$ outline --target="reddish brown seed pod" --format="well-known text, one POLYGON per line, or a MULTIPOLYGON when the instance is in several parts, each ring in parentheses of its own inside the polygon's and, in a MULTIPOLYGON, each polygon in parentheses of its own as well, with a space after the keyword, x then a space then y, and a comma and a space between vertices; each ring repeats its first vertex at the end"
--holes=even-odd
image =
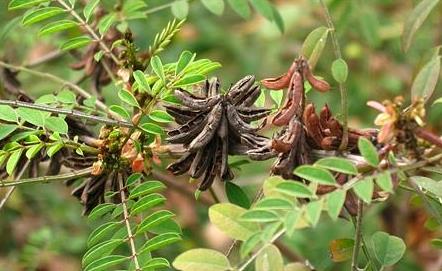
POLYGON ((420 138, 433 144, 439 147, 440 148, 442 148, 442 139, 438 136, 427 130, 423 128, 417 128, 415 131, 416 135, 420 138))
POLYGON ((324 130, 327 126, 327 121, 331 118, 332 114, 327 104, 325 104, 321 110, 320 113, 320 122, 322 128, 323 126, 324 130))
POLYGON ((323 139, 323 136, 321 131, 319 121, 319 117, 315 114, 311 114, 309 117, 307 122, 305 122, 308 134, 315 142, 320 147, 323 139))
POLYGON ((272 149, 279 153, 285 153, 289 152, 292 148, 292 145, 287 142, 285 142, 281 140, 277 139, 273 139, 271 143, 272 145, 272 149))
POLYGON ((315 114, 315 108, 313 104, 312 103, 308 103, 310 104, 307 104, 304 110, 303 117, 304 123, 308 122, 308 120, 310 116, 310 115, 315 114))
POLYGON ((281 76, 274 78, 268 78, 261 80, 262 85, 268 89, 275 90, 280 90, 289 87, 292 76, 295 71, 296 71, 297 67, 297 63, 298 62, 294 61, 288 71, 288 72, 281 76))
POLYGON ((295 72, 291 78, 291 82, 289 86, 287 98, 286 102, 284 106, 275 116, 272 121, 273 124, 277 126, 282 126, 287 125, 299 109, 301 101, 303 100, 304 95, 303 80, 301 75, 299 72, 295 72))
POLYGON ((330 130, 332 135, 337 137, 341 137, 342 135, 342 127, 338 121, 336 119, 332 118, 327 122, 327 126, 330 130))
POLYGON ((340 141, 335 137, 326 137, 322 139, 320 146, 325 150, 336 150, 339 146, 340 141))
POLYGON ((330 90, 330 86, 329 83, 324 80, 319 79, 314 76, 311 71, 308 65, 304 65, 303 74, 313 88, 321 92, 326 92, 330 90))

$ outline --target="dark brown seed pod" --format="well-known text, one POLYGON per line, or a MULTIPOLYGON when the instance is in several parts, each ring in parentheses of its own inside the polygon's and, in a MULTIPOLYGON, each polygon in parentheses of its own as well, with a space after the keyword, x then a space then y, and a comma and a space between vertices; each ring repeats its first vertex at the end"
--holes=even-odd
POLYGON ((280 90, 288 87, 290 83, 292 77, 298 66, 297 61, 294 61, 290 67, 287 73, 278 77, 274 78, 270 78, 264 79, 261 81, 262 85, 268 89, 275 90, 280 90))

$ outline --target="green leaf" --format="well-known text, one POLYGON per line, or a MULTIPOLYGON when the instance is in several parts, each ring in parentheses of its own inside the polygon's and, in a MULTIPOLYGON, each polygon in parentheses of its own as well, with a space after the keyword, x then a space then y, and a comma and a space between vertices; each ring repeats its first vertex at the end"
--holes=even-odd
POLYGON ((153 193, 155 194, 150 194, 142 198, 133 205, 131 209, 131 215, 135 215, 145 211, 152 208, 165 202, 166 199, 161 195, 157 193, 153 193))
POLYGON ((43 127, 45 123, 45 120, 43 114, 39 111, 34 109, 26 108, 18 108, 16 111, 16 112, 21 119, 29 123, 39 127, 43 127))
POLYGON ((98 219, 107 214, 112 212, 115 209, 116 205, 112 203, 104 203, 97 205, 90 213, 88 216, 88 220, 91 221, 98 219))
POLYGON ((24 149, 22 148, 21 148, 12 152, 10 155, 6 165, 6 172, 9 174, 7 175, 12 175, 19 161, 24 149))
POLYGON ((106 15, 99 21, 98 28, 99 32, 103 37, 109 29, 114 23, 116 21, 116 17, 115 14, 111 13, 110 13, 106 15))
POLYGON ((45 128, 51 131, 60 133, 61 134, 67 134, 68 132, 68 125, 64 119, 60 117, 50 116, 45 119, 45 128))
POLYGON ((180 56, 175 69, 175 75, 177 75, 181 73, 194 59, 196 55, 192 53, 189 51, 183 51, 180 56))
POLYGON ((371 166, 376 167, 378 166, 379 162, 379 157, 377 151, 375 147, 369 140, 364 137, 360 137, 358 141, 358 148, 360 152, 365 159, 371 166))
POLYGON ((25 14, 22 20, 22 23, 24 26, 28 26, 41 21, 55 16, 64 13, 65 11, 64 9, 57 7, 44 7, 29 12, 25 14))
POLYGON ((122 227, 122 222, 108 222, 106 223, 101 225, 92 231, 92 232, 89 236, 87 242, 87 246, 90 247, 107 238, 108 238, 116 232, 118 228, 122 227))
POLYGON ((174 119, 174 118, 165 111, 161 110, 154 110, 148 115, 149 117, 149 118, 156 122, 163 123, 169 123, 175 120, 174 119))
POLYGON ((346 191, 342 190, 336 190, 327 195, 327 204, 328 212, 331 218, 335 221, 336 221, 341 211, 345 201, 346 195, 346 191))
POLYGON ((111 254, 118 246, 125 242, 125 240, 121 239, 111 239, 95 245, 95 246, 89 249, 84 255, 82 259, 82 266, 86 266, 95 261, 98 259, 102 258, 103 256, 107 256, 111 254))
POLYGON ((311 269, 307 267, 303 264, 298 262, 294 263, 290 263, 285 266, 284 271, 310 271, 311 269))
POLYGON ((240 219, 243 221, 252 222, 264 223, 265 222, 271 222, 278 221, 279 219, 278 215, 275 213, 271 211, 265 210, 257 210, 253 209, 247 211, 242 215, 240 219))
POLYGON ((44 146, 44 143, 38 143, 29 148, 26 152, 26 154, 25 154, 28 159, 31 159, 35 157, 40 151, 44 146))
POLYGON ((239 15, 243 18, 246 19, 250 18, 251 12, 250 7, 247 0, 228 0, 228 2, 231 8, 239 15))
POLYGON ((127 257, 120 255, 109 255, 111 256, 106 256, 99 259, 93 262, 87 266, 84 270, 85 271, 97 271, 110 270, 109 268, 112 266, 118 265, 126 261, 128 261, 131 259, 127 257))
POLYGON ((154 56, 151 60, 150 64, 151 64, 152 69, 156 75, 160 78, 163 83, 165 83, 165 77, 164 68, 161 60, 158 56, 154 56))
POLYGON ((266 197, 255 204, 254 208, 256 209, 260 209, 279 210, 290 210, 294 208, 294 207, 293 203, 288 200, 282 198, 278 198, 266 197))
POLYGON ((442 97, 437 99, 433 102, 433 105, 440 104, 442 104, 442 97))
POLYGON ((304 42, 301 49, 302 53, 308 60, 310 66, 313 70, 319 58, 322 53, 328 38, 329 30, 327 27, 321 26, 312 31, 307 37, 304 42))
POLYGON ((133 72, 133 76, 138 85, 139 89, 140 90, 146 92, 150 94, 152 93, 152 91, 144 73, 142 71, 138 70, 133 72))
POLYGON ((214 14, 219 16, 223 14, 224 8, 224 0, 202 0, 203 5, 211 12, 214 14))
POLYGON ((63 148, 64 144, 63 142, 59 142, 54 145, 53 145, 47 149, 47 154, 50 158, 51 157, 56 154, 59 150, 63 148))
POLYGON ((249 237, 249 238, 242 243, 240 249, 240 254, 241 258, 243 258, 249 254, 261 241, 261 237, 262 233, 261 232, 257 232, 249 237))
POLYGON ((390 266, 398 262, 402 257, 406 249, 406 246, 404 242, 401 238, 394 236, 384 232, 377 232, 372 235, 373 249, 376 257, 383 266, 390 266))
POLYGON ((250 208, 250 201, 245 192, 243 191, 241 187, 237 185, 232 182, 228 181, 229 182, 225 182, 225 189, 227 197, 229 201, 230 202, 234 204, 247 209, 250 208))
POLYGON ((332 72, 333 77, 338 83, 342 83, 341 84, 346 82, 348 74, 348 67, 346 62, 341 57, 340 59, 336 59, 332 64, 331 70, 332 72))
POLYGON ((433 9, 438 4, 439 0, 423 0, 415 7, 409 16, 408 15, 404 26, 402 36, 402 46, 405 52, 409 49, 414 38, 416 32, 420 27, 433 9))
POLYGON ((284 21, 278 9, 274 6, 272 6, 273 16, 274 23, 275 23, 281 33, 284 33, 285 29, 284 21))
POLYGON ((140 124, 140 128, 144 131, 151 134, 156 135, 161 135, 163 132, 163 128, 153 123, 145 123, 141 125, 140 124))
POLYGON ((109 108, 109 110, 117 114, 123 118, 124 119, 129 120, 131 116, 130 115, 127 111, 127 110, 120 106, 116 105, 111 105, 109 108))
POLYGON ((335 239, 330 242, 330 255, 333 262, 344 262, 350 260, 352 257, 354 244, 354 240, 352 239, 335 239))
POLYGON ((312 201, 307 204, 306 207, 306 212, 308 220, 309 220, 313 227, 315 227, 319 220, 321 213, 323 204, 323 200, 322 199, 320 200, 312 201))
POLYGON ((200 74, 195 74, 197 75, 189 75, 185 76, 177 81, 172 85, 175 87, 182 87, 196 84, 205 80, 206 78, 205 76, 200 74))
POLYGON ((174 16, 179 19, 183 19, 187 17, 189 9, 189 3, 186 1, 188 0, 176 0, 171 6, 171 11, 174 16))
POLYGON ((327 169, 333 171, 346 174, 354 175, 358 174, 358 171, 356 167, 350 160, 342 158, 336 157, 328 157, 319 160, 314 164, 315 166, 327 169))
POLYGON ((276 189, 279 193, 280 192, 289 196, 300 198, 309 198, 314 197, 314 195, 310 189, 308 187, 301 183, 292 181, 284 181, 279 184, 276 185, 276 189))
POLYGON ((249 237, 259 229, 257 224, 243 221, 239 218, 246 212, 246 210, 236 205, 229 203, 222 203, 213 205, 209 209, 209 217, 211 222, 227 235, 232 238, 240 240, 245 240, 249 237))
POLYGON ((130 190, 130 193, 129 198, 132 199, 146 195, 164 190, 166 186, 161 182, 159 181, 147 181, 137 186, 130 190))
POLYGON ((275 245, 269 245, 259 254, 255 261, 255 270, 258 271, 284 271, 284 267, 282 255, 278 249, 275 245))
POLYGON ((426 102, 432 95, 434 91, 438 81, 440 72, 440 66, 441 56, 436 56, 431 59, 419 72, 413 82, 411 89, 411 95, 414 100, 420 98, 424 98, 426 102))
POLYGON ((335 185, 336 181, 333 176, 328 170, 308 165, 303 165, 298 167, 294 170, 294 174, 301 178, 302 178, 309 181, 321 184, 330 185, 335 185))
POLYGON ((414 183, 422 190, 430 192, 437 196, 442 198, 442 181, 436 181, 430 178, 421 176, 414 176, 409 179, 414 183))
POLYGON ((72 91, 64 89, 65 90, 63 90, 57 94, 57 100, 62 103, 69 104, 75 104, 76 102, 76 96, 72 91))
POLYGON ((35 101, 36 104, 49 104, 56 103, 57 101, 57 99, 55 95, 51 94, 47 94, 42 96, 41 96, 36 100, 35 101))
POLYGON ((90 37, 86 36, 79 36, 81 37, 77 37, 70 39, 64 43, 60 46, 60 49, 66 51, 83 47, 87 45, 92 41, 90 37))
POLYGON ((142 266, 141 270, 154 270, 161 269, 170 268, 170 264, 168 260, 163 258, 153 258, 149 260, 142 266))
POLYGON ((84 18, 85 16, 85 21, 88 22, 90 18, 90 17, 98 5, 100 1, 101 0, 89 0, 83 10, 84 18))
POLYGON ((272 6, 268 0, 250 0, 251 3, 254 7, 260 14, 266 18, 271 21, 273 20, 273 13, 272 6))
POLYGON ((433 239, 431 240, 431 244, 434 248, 438 249, 442 249, 442 239, 433 239))
POLYGON ((141 254, 153 251, 161 248, 173 243, 180 241, 181 239, 180 235, 175 233, 163 233, 165 234, 158 235, 154 237, 149 239, 143 246, 141 249, 141 254))
POLYGON ((136 234, 144 233, 144 232, 148 231, 154 227, 159 225, 163 222, 170 219, 175 216, 172 212, 165 210, 160 210, 155 212, 147 217, 139 224, 137 229, 136 234))
POLYGON ((0 105, 0 120, 6 121, 9 122, 17 122, 17 116, 15 110, 11 107, 7 105, 0 105))
POLYGON ((12 124, 1 124, 0 127, 0 140, 4 139, 5 138, 15 131, 18 127, 18 125, 12 124))
POLYGON ((353 189, 357 196, 365 202, 370 204, 373 195, 374 185, 373 180, 371 177, 367 177, 357 182, 353 187, 353 189))
POLYGON ((135 97, 134 98, 133 94, 128 91, 124 90, 125 89, 120 89, 118 93, 118 97, 125 103, 134 107, 140 108, 139 104, 135 97))
POLYGON ((393 185, 390 173, 388 172, 381 172, 376 178, 376 182, 379 187, 383 190, 387 192, 393 192, 393 185))
POLYGON ((32 7, 37 5, 41 3, 49 2, 51 0, 12 0, 9 2, 8 9, 10 10, 23 9, 32 7))
POLYGON ((225 271, 231 269, 229 261, 225 255, 217 251, 209 249, 191 249, 179 255, 174 261, 172 265, 175 268, 182 271, 225 271))
POLYGON ((138 181, 143 177, 143 174, 139 173, 133 173, 127 178, 126 185, 128 187, 129 187, 136 183, 138 181))
POLYGON ((39 35, 42 36, 43 36, 61 31, 72 28, 77 26, 77 23, 73 21, 69 20, 61 20, 53 22, 47 24, 40 29, 39 31, 39 35))

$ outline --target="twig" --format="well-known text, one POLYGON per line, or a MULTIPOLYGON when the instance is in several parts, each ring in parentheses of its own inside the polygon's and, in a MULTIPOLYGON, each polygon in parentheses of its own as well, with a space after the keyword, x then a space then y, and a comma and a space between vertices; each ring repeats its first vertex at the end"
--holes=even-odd
MULTIPOLYGON (((238 271, 242 271, 245 270, 250 263, 261 253, 266 249, 268 245, 266 245, 262 247, 257 251, 242 265, 238 268, 238 271)), ((275 234, 275 236, 270 240, 269 244, 271 244, 273 243, 280 237, 285 233, 285 230, 283 229, 281 230, 275 234)))
POLYGON ((361 244, 362 228, 363 206, 362 200, 358 200, 357 212, 357 216, 355 232, 355 241, 354 245, 352 258, 352 262, 351 266, 353 271, 358 271, 358 260, 359 252, 361 244))
POLYGON ((120 66, 121 64, 117 57, 115 56, 109 48, 102 40, 87 22, 83 20, 83 18, 72 8, 63 0, 56 0, 59 4, 65 8, 65 10, 69 12, 86 30, 90 34, 93 39, 97 41, 106 54, 108 54, 117 65, 120 66))
MULTIPOLYGON (((7 192, 5 196, 0 203, 0 211, 4 205, 11 196, 15 190, 16 186, 12 186, 7 192)), ((27 160, 27 161, 20 171, 15 177, 14 179, 16 180, 20 179, 29 165, 30 164, 30 160, 27 160)))
MULTIPOLYGON (((62 84, 69 88, 81 96, 85 98, 89 98, 93 96, 90 94, 85 90, 79 86, 69 81, 63 79, 54 75, 49 73, 45 73, 26 68, 26 67, 22 66, 18 66, 6 63, 2 61, 0 61, 0 66, 10 69, 26 72, 33 75, 48 79, 55 82, 62 84)), ((98 100, 96 100, 96 103, 97 107, 114 116, 120 116, 113 114, 115 113, 110 112, 105 104, 98 100)))
POLYGON ((221 203, 221 201, 217 195, 216 194, 213 188, 211 187, 209 188, 210 194, 211 194, 213 198, 216 203, 221 203))
POLYGON ((119 175, 117 176, 119 185, 121 199, 121 203, 123 208, 123 212, 124 220, 125 222, 128 235, 128 238, 132 254, 132 258, 134 262, 135 268, 136 271, 141 271, 137 256, 137 253, 134 241, 134 236, 133 236, 130 224, 128 210, 126 203, 126 199, 123 181, 121 174, 117 174, 119 175))
POLYGON ((58 50, 54 50, 54 51, 48 53, 42 56, 37 59, 25 64, 24 66, 28 68, 32 68, 53 60, 58 58, 64 55, 65 53, 65 51, 58 50))
MULTIPOLYGON (((24 184, 35 183, 46 183, 60 181, 65 181, 69 180, 83 177, 87 176, 91 174, 92 169, 90 166, 89 168, 78 170, 72 171, 69 173, 61 174, 53 176, 45 176, 33 178, 23 179, 16 181, 10 182, 6 182, 3 180, 0 181, 0 187, 13 187, 24 184)), ((20 178, 15 178, 18 179, 20 178)))
MULTIPOLYGON (((339 147, 340 151, 345 150, 348 144, 348 106, 347 91, 345 85, 342 83, 338 82, 341 96, 341 108, 342 114, 343 134, 341 143, 339 147)), ((320 4, 321 4, 330 33, 331 38, 334 50, 335 57, 340 60, 342 57, 340 46, 335 33, 335 28, 329 11, 327 6, 324 1, 325 0, 320 0, 320 4)))
POLYGON ((160 11, 164 9, 166 9, 172 6, 176 1, 172 1, 166 4, 160 5, 156 7, 154 7, 145 11, 144 14, 146 15, 154 13, 160 11))
POLYGON ((91 115, 78 111, 71 109, 56 108, 40 104, 36 104, 24 102, 7 100, 0 100, 0 104, 5 105, 9 105, 13 107, 21 107, 34 109, 42 111, 60 114, 68 115, 74 118, 85 119, 102 123, 110 125, 115 125, 117 126, 133 128, 135 126, 131 123, 126 121, 118 120, 114 120, 97 116, 91 115))

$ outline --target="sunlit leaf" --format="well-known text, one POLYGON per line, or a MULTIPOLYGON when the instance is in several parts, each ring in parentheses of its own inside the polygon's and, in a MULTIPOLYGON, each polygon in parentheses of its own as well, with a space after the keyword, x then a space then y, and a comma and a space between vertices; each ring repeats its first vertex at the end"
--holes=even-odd
POLYGON ((284 265, 282 256, 278 248, 274 245, 269 245, 259 254, 255 261, 255 270, 258 271, 284 271, 284 265))
POLYGON ((133 95, 133 94, 126 90, 122 89, 118 91, 118 97, 124 102, 129 105, 133 106, 134 107, 140 107, 137 100, 136 99, 133 95))
POLYGON ((175 0, 171 6, 171 11, 174 16, 179 19, 183 19, 187 17, 189 9, 189 3, 186 1, 188 0, 175 0))
POLYGON ((242 215, 240 219, 244 221, 252 222, 256 222, 260 223, 277 221, 280 219, 279 218, 277 214, 271 211, 265 210, 257 210, 253 209, 247 211, 242 215))
POLYGON ((257 224, 243 221, 239 218, 246 212, 246 210, 236 205, 230 203, 214 204, 209 209, 209 217, 211 222, 218 228, 230 237, 236 239, 241 240, 245 240, 259 229, 257 224))
POLYGON ((133 205, 131 209, 131 215, 135 215, 150 209, 160 204, 164 203, 166 199, 161 195, 156 193, 152 194, 150 194, 142 198, 133 204, 133 205))
POLYGON ((303 184, 298 182, 288 181, 284 181, 276 185, 276 191, 294 197, 305 198, 309 198, 314 196, 312 192, 308 187, 303 184))
POLYGON ((180 235, 175 233, 163 233, 165 234, 161 234, 149 239, 142 247, 140 252, 141 254, 157 250, 173 243, 180 241, 181 239, 180 235))
POLYGON ((334 157, 326 157, 328 158, 323 158, 317 161, 314 165, 317 166, 333 171, 342 173, 347 174, 355 175, 359 172, 358 171, 355 165, 349 160, 344 158, 334 157))
POLYGON ((117 114, 122 117, 122 118, 127 120, 130 119, 130 115, 127 111, 127 110, 120 106, 116 105, 111 105, 109 108, 109 110, 117 114))
POLYGON ((55 132, 57 132, 61 134, 67 134, 68 130, 68 125, 64 119, 60 117, 50 116, 46 118, 45 121, 44 127, 49 130, 55 132))
POLYGON ((373 179, 369 177, 367 177, 357 182, 353 187, 353 189, 357 196, 365 202, 370 203, 372 198, 374 187, 373 179))
POLYGON ((181 254, 175 259, 173 263, 173 267, 179 270, 186 271, 225 271, 231 269, 229 261, 225 255, 217 251, 209 249, 191 249, 181 254))
POLYGON ((29 8, 33 6, 35 6, 42 3, 48 2, 51 0, 11 0, 9 3, 8 8, 9 10, 22 9, 29 8))
POLYGON ((376 182, 379 187, 383 190, 387 192, 393 192, 393 185, 391 176, 389 172, 383 172, 379 174, 378 175, 376 178, 376 182))
POLYGON ((1 124, 0 127, 0 140, 4 139, 5 138, 15 131, 18 127, 18 125, 12 124, 1 124))
POLYGON ((58 20, 60 21, 51 22, 44 26, 39 30, 39 34, 40 36, 44 36, 50 34, 65 30, 70 29, 77 26, 77 23, 73 21, 69 20, 58 20))
POLYGON ((87 45, 92 41, 90 37, 86 36, 79 36, 81 37, 76 37, 69 40, 64 43, 60 46, 60 49, 65 51, 75 49, 86 46, 87 45))
POLYGON ((135 80, 138 84, 139 90, 146 92, 150 94, 152 93, 151 87, 150 86, 147 80, 145 75, 142 71, 138 70, 136 71, 134 71, 133 76, 135 80))
POLYGON ((16 122, 17 120, 17 116, 15 110, 11 107, 7 105, 0 105, 0 120, 6 121, 9 122, 16 122))
POLYGON ((337 219, 341 211, 345 201, 346 195, 346 191, 340 190, 335 190, 327 195, 327 206, 328 212, 330 216, 333 220, 337 219))
POLYGON ((121 264, 122 263, 130 260, 127 256, 115 255, 109 255, 111 256, 106 256, 99 259, 93 262, 87 266, 84 270, 85 271, 96 271, 109 270, 110 267, 121 264))
POLYGON ((246 240, 241 244, 240 251, 241 258, 243 258, 249 254, 261 241, 261 232, 258 232, 252 235, 246 240))
POLYGON ((347 81, 348 71, 348 67, 346 62, 342 59, 336 59, 332 64, 331 70, 332 72, 333 78, 339 83, 345 83, 346 79, 347 81))
POLYGON ((100 258, 110 255, 117 247, 125 242, 125 240, 121 239, 110 239, 112 240, 107 240, 101 243, 97 244, 93 247, 88 250, 84 255, 82 259, 82 266, 86 266, 100 258))
POLYGON ((358 141, 358 148, 360 152, 367 162, 372 166, 377 167, 379 163, 379 157, 377 151, 375 147, 369 140, 364 137, 360 137, 358 141))
POLYGON ((299 177, 309 181, 327 185, 335 185, 336 181, 333 176, 328 170, 308 165, 303 165, 296 168, 293 173, 299 177))
POLYGON ((163 132, 163 128, 153 123, 145 123, 141 125, 140 124, 140 128, 144 131, 151 134, 156 135, 161 135, 163 132))
POLYGON ((6 165, 6 172, 9 174, 7 175, 12 175, 19 161, 24 149, 22 148, 21 148, 12 152, 10 155, 6 165))
POLYGON ((144 219, 143 220, 138 226, 136 234, 143 233, 147 231, 148 231, 152 228, 173 217, 175 216, 172 212, 165 210, 160 210, 156 212, 155 212, 144 219))
POLYGON ((203 5, 211 12, 214 14, 219 16, 223 14, 224 8, 224 0, 202 0, 203 5))
POLYGON ((136 186, 132 189, 130 189, 130 195, 129 197, 130 199, 139 197, 164 190, 166 186, 161 182, 159 181, 148 181, 136 186))
POLYGON ((83 12, 86 22, 88 22, 92 14, 98 5, 100 1, 101 0, 89 0, 83 10, 83 12))
POLYGON ((312 201, 307 204, 306 207, 306 211, 307 217, 313 227, 318 223, 322 210, 323 202, 322 198, 321 200, 312 201))

